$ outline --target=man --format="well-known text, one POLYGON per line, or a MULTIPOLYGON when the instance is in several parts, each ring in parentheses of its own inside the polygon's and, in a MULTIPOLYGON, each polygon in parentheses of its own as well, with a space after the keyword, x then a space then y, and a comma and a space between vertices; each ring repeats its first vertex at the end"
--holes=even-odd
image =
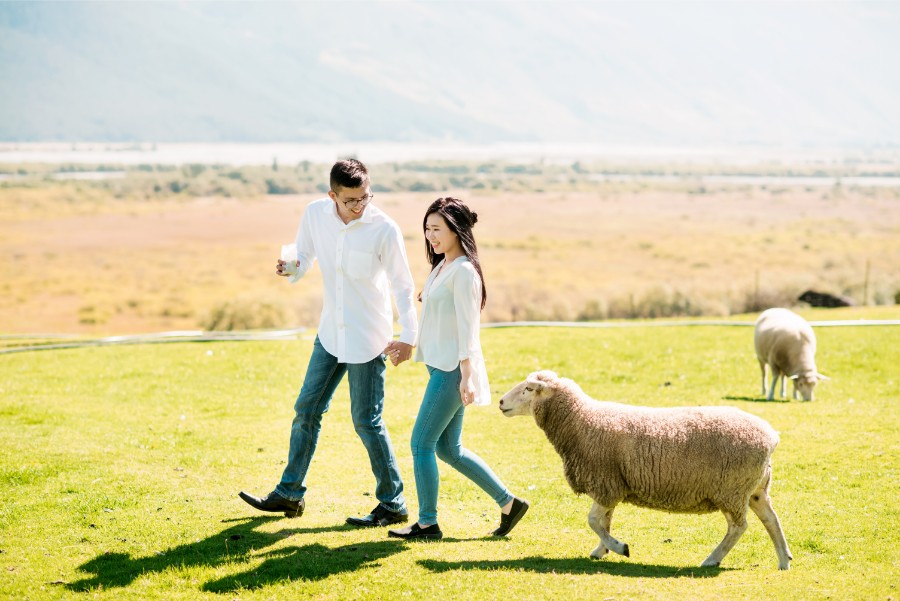
POLYGON ((348 517, 347 523, 361 527, 384 526, 407 521, 408 516, 397 462, 383 418, 385 355, 396 365, 410 358, 417 327, 413 296, 414 285, 407 260, 402 234, 397 224, 373 204, 368 171, 360 161, 351 159, 336 162, 331 171, 329 197, 312 202, 305 210, 296 238, 297 262, 277 261, 276 273, 296 283, 318 258, 324 280, 324 301, 317 335, 302 388, 297 399, 291 431, 288 462, 279 484, 263 499, 241 491, 240 498, 261 511, 282 512, 289 517, 299 517, 305 509, 306 475, 317 444, 323 414, 327 412, 334 392, 344 375, 348 374, 353 424, 367 451, 376 483, 377 507, 365 518, 348 517), (398 341, 393 341, 393 314, 388 287, 394 295, 402 328, 398 341))

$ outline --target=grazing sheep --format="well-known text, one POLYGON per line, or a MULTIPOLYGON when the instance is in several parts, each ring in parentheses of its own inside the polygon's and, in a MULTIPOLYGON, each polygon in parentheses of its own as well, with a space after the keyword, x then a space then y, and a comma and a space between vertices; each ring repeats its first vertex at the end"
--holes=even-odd
POLYGON ((589 556, 597 559, 611 550, 628 558, 629 547, 609 534, 614 508, 621 502, 673 512, 696 513, 723 512, 728 523, 726 536, 701 565, 717 567, 746 530, 748 507, 760 518, 774 544, 780 569, 789 569, 791 557, 778 517, 772 507, 768 493, 771 477, 770 457, 778 441, 778 435, 766 421, 732 407, 649 408, 597 401, 587 396, 576 383, 548 371, 535 372, 504 395, 498 405, 505 416, 532 415, 562 458, 566 479, 575 493, 588 495, 595 501, 588 515, 588 523, 601 539, 589 556))
POLYGON ((756 321, 754 336, 755 349, 762 375, 762 394, 767 394, 766 365, 770 368, 772 379, 767 398, 773 400, 777 382, 781 377, 781 397, 785 397, 785 377, 793 380, 793 398, 796 400, 798 389, 806 402, 814 399, 814 388, 819 380, 829 380, 826 376, 819 374, 815 365, 816 337, 810 325, 800 316, 787 309, 773 308, 763 312, 756 321))

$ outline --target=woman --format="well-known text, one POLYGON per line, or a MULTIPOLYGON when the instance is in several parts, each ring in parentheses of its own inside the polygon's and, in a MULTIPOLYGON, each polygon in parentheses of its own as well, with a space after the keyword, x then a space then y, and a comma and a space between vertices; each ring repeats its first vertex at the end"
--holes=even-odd
POLYGON ((406 528, 389 531, 389 536, 406 539, 440 539, 443 535, 437 521, 437 500, 439 477, 436 456, 477 484, 501 507, 501 524, 492 534, 500 537, 510 532, 529 508, 528 502, 513 495, 486 464, 475 454, 462 447, 461 438, 464 412, 467 405, 489 405, 490 391, 480 344, 480 312, 486 301, 484 282, 472 229, 478 218, 461 200, 447 197, 436 200, 428 209, 423 223, 427 256, 433 268, 421 295, 423 305, 415 360, 426 364, 430 377, 412 434, 411 444, 419 505, 419 521, 406 528))

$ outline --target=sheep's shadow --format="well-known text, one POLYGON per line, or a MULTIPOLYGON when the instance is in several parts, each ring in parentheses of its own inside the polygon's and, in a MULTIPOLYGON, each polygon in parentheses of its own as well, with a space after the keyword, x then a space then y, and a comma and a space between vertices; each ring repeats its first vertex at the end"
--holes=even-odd
POLYGON ((540 573, 571 574, 593 574, 602 573, 616 576, 650 578, 664 578, 681 577, 704 578, 714 577, 727 570, 719 567, 682 567, 626 562, 615 562, 586 558, 547 558, 539 556, 534 556, 517 559, 505 560, 444 561, 426 559, 418 562, 423 567, 433 572, 442 572, 460 570, 522 570, 540 573))
POLYGON ((791 402, 791 399, 783 399, 777 398, 770 401, 767 397, 736 396, 732 396, 723 396, 721 399, 731 401, 740 401, 760 403, 779 403, 783 404, 791 402))
MULTIPOLYGON (((261 516, 244 519, 227 521, 237 523, 205 539, 180 545, 142 557, 135 557, 127 553, 103 553, 83 563, 78 569, 89 576, 67 584, 66 589, 79 592, 128 586, 144 574, 160 573, 173 568, 194 567, 219 567, 227 564, 248 563, 261 549, 275 544, 294 534, 336 532, 354 529, 347 525, 313 528, 288 528, 274 533, 257 530, 261 525, 283 518, 272 516, 261 516)), ((260 567, 205 584, 203 590, 227 592, 239 587, 253 588, 277 581, 299 579, 319 579, 335 573, 354 570, 367 563, 403 550, 405 546, 398 541, 362 543, 332 549, 316 544, 275 549, 263 555, 266 559, 260 567)))

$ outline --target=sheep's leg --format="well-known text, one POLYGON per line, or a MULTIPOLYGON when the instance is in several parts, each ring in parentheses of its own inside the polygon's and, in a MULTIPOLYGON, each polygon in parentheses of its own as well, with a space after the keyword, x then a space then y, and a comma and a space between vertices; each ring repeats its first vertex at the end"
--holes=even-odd
POLYGON ((763 524, 773 542, 778 557, 779 565, 779 569, 784 570, 789 569, 792 556, 790 552, 778 517, 771 505, 771 501, 766 489, 766 487, 762 487, 751 496, 749 506, 759 518, 763 524))
POLYGON ((709 556, 701 565, 701 567, 717 567, 728 553, 734 546, 747 528, 746 509, 743 514, 736 515, 723 511, 728 523, 728 529, 726 535, 720 543, 709 556))
POLYGON ((610 550, 626 557, 630 557, 629 546, 612 537, 609 531, 612 516, 615 505, 606 508, 595 501, 590 511, 588 517, 588 522, 591 527, 600 538, 600 544, 590 553, 590 557, 599 559, 605 555, 610 550))
POLYGON ((766 364, 763 360, 759 360, 760 370, 761 370, 762 390, 761 394, 765 396, 767 392, 766 369, 766 364))
MULTIPOLYGON (((779 371, 775 367, 770 365, 772 379, 768 393, 767 399, 770 401, 774 400, 775 390, 778 382, 781 375, 779 371)), ((782 396, 784 395, 783 384, 783 379, 782 382, 782 396)))
POLYGON ((785 394, 786 386, 786 374, 783 372, 780 373, 781 381, 780 398, 786 398, 786 392, 785 394))

